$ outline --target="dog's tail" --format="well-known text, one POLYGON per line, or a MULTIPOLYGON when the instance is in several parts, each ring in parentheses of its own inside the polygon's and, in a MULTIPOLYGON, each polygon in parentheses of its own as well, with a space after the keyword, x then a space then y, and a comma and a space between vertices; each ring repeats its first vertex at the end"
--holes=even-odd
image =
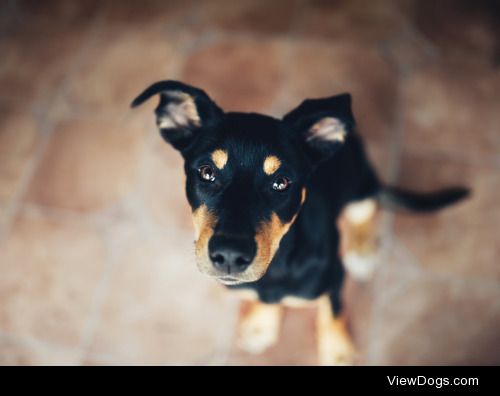
POLYGON ((459 187, 447 188, 432 192, 426 193, 421 193, 403 189, 392 186, 382 186, 378 195, 379 201, 382 207, 393 210, 403 210, 417 212, 431 212, 445 207, 455 203, 467 197, 470 193, 469 188, 459 187))

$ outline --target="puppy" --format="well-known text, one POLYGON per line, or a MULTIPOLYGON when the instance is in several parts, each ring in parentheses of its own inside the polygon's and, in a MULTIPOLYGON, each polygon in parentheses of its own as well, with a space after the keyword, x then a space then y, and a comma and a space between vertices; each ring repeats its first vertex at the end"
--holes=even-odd
POLYGON ((132 108, 159 94, 159 103, 155 111, 157 124, 162 138, 180 152, 184 159, 187 198, 192 209, 196 236, 195 253, 199 270, 234 291, 253 297, 240 323, 240 346, 257 354, 276 342, 279 332, 283 304, 294 305, 302 301, 319 301, 317 322, 319 359, 322 364, 352 364, 354 350, 342 311, 341 290, 344 278, 344 264, 358 275, 365 275, 374 261, 376 250, 375 219, 378 206, 422 212, 440 209, 465 197, 468 191, 463 188, 451 188, 428 194, 419 194, 384 185, 377 177, 365 154, 360 137, 356 132, 349 93, 326 98, 306 100, 281 119, 255 113, 224 112, 203 90, 175 81, 161 81, 150 86, 132 102, 132 108))

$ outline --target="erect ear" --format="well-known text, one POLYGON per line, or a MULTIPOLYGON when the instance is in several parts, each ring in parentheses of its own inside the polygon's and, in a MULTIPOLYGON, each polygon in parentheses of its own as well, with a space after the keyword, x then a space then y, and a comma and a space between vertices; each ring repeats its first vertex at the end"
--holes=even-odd
POLYGON ((351 108, 351 95, 346 93, 327 98, 317 99, 308 99, 304 101, 294 110, 284 116, 283 120, 299 138, 310 158, 315 162, 323 160, 328 158, 332 155, 341 147, 352 132, 355 126, 355 123, 351 108))
POLYGON ((205 92, 200 89, 175 81, 170 80, 157 82, 148 87, 138 96, 132 102, 131 107, 135 107, 141 104, 153 96, 159 94, 160 98, 159 104, 155 110, 157 125, 163 138, 175 148, 181 151, 187 148, 201 130, 215 124, 222 117, 223 112, 208 96, 205 92))

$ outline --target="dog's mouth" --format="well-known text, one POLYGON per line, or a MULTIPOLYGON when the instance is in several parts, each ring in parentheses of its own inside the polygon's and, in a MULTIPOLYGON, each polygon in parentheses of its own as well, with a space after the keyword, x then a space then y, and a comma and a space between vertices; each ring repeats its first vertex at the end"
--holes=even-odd
POLYGON ((216 276, 215 279, 220 283, 227 286, 232 286, 237 285, 248 282, 244 280, 229 276, 216 276))

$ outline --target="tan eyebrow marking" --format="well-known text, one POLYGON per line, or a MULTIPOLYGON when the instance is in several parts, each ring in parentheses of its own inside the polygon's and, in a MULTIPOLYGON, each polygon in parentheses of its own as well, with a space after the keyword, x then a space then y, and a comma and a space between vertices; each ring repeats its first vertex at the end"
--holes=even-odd
POLYGON ((226 164, 228 160, 228 155, 226 151, 221 149, 216 149, 216 150, 212 152, 211 157, 212 160, 218 169, 223 169, 226 164))
POLYGON ((281 165, 281 162, 278 157, 274 156, 275 155, 271 155, 266 157, 263 164, 263 168, 264 172, 268 175, 272 175, 273 174, 278 170, 281 165))

